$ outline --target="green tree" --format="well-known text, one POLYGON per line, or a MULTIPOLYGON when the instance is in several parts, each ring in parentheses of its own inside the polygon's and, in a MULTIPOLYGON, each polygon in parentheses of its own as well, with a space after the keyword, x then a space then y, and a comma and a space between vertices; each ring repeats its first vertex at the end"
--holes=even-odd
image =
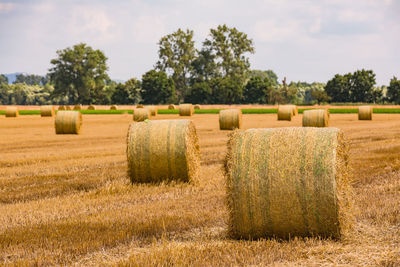
POLYGON ((263 78, 259 76, 254 76, 248 81, 244 89, 244 93, 243 94, 245 103, 261 103, 259 104, 268 103, 269 101, 270 93, 272 89, 272 85, 271 82, 267 76, 263 78))
POLYGON ((183 100, 187 92, 189 85, 189 78, 192 68, 192 63, 195 58, 195 50, 193 38, 193 31, 187 29, 186 32, 180 29, 179 28, 176 32, 162 37, 158 44, 159 46, 159 52, 158 50, 159 59, 156 65, 156 69, 169 73, 170 73, 176 88, 177 95, 180 101, 183 100))
POLYGON ((251 70, 249 76, 250 74, 250 78, 255 77, 259 77, 263 79, 268 78, 272 85, 274 86, 278 85, 278 77, 274 71, 272 70, 268 70, 264 71, 260 70, 251 70))
POLYGON ((367 70, 361 69, 363 70, 358 70, 354 72, 351 76, 350 82, 351 102, 370 102, 373 91, 373 88, 376 83, 375 79, 375 75, 373 71, 371 70, 367 70))
POLYGON ((399 80, 395 77, 394 77, 390 80, 390 84, 387 88, 387 97, 389 101, 398 104, 400 103, 400 80, 399 80))
POLYGON ((215 61, 215 55, 212 54, 211 51, 204 49, 201 50, 197 52, 197 57, 193 60, 192 65, 192 71, 190 79, 191 84, 202 82, 208 82, 211 81, 209 80, 218 76, 217 71, 217 65, 215 61))
POLYGON ((238 83, 236 79, 229 77, 217 77, 210 81, 212 89, 212 100, 214 104, 239 104, 243 97, 243 87, 238 83))
POLYGON ((319 106, 322 102, 329 102, 331 100, 331 96, 330 98, 325 91, 321 90, 312 89, 311 91, 311 95, 312 99, 316 100, 319 106))
POLYGON ((16 77, 16 79, 13 83, 15 84, 20 83, 24 83, 28 85, 45 85, 47 82, 47 78, 43 76, 31 74, 29 75, 22 74, 18 74, 16 77))
POLYGON ((77 103, 88 104, 94 104, 103 100, 106 87, 106 82, 110 79, 106 72, 108 68, 106 63, 108 58, 99 50, 95 50, 83 43, 81 43, 69 48, 57 51, 58 58, 51 60, 52 67, 49 72, 50 78, 54 86, 54 96, 67 96, 68 98, 69 104, 77 103))
POLYGON ((0 84, 4 84, 2 83, 7 84, 8 84, 8 80, 7 76, 3 75, 5 74, 0 74, 0 84))
POLYGON ((185 101, 189 103, 205 104, 209 104, 213 103, 212 94, 212 89, 210 86, 209 82, 198 82, 193 84, 190 88, 188 95, 185 97, 185 101))
POLYGON ((131 78, 131 79, 125 82, 125 84, 119 83, 116 87, 114 92, 112 96, 112 103, 117 104, 127 104, 125 105, 134 104, 138 104, 141 100, 141 82, 134 78, 131 78))
POLYGON ((349 102, 350 100, 350 80, 352 75, 350 73, 345 75, 336 74, 332 79, 328 81, 324 89, 328 96, 331 97, 331 101, 334 102, 349 102))
POLYGON ((9 99, 10 93, 10 86, 6 83, 0 83, 0 104, 3 105, 9 105, 10 103, 9 99))
POLYGON ((168 78, 166 72, 162 71, 151 70, 147 72, 142 76, 142 102, 145 104, 159 104, 176 103, 176 98, 175 87, 174 82, 172 78, 168 78))

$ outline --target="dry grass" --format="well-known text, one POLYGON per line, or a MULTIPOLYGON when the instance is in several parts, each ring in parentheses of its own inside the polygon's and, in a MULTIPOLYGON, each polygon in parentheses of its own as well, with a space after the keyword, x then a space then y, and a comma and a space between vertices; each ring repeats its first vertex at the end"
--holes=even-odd
MULTIPOLYGON (((80 135, 54 135, 54 118, 41 118, 37 116, 24 116, 12 121, 0 116, 0 264, 25 265, 92 265, 119 264, 123 266, 170 265, 224 266, 231 265, 314 266, 318 265, 365 266, 400 266, 400 115, 375 115, 374 121, 358 121, 357 114, 341 115, 331 115, 330 125, 342 129, 350 142, 350 163, 353 180, 356 217, 355 229, 340 241, 311 238, 285 241, 275 240, 237 241, 229 239, 226 232, 228 216, 225 200, 225 186, 222 169, 229 132, 219 130, 218 115, 196 115, 192 117, 197 128, 201 153, 201 169, 199 182, 195 184, 175 183, 155 185, 131 185, 127 176, 126 147, 126 135, 128 126, 132 121, 131 115, 84 115, 85 125, 80 135)), ((302 116, 295 116, 291 122, 276 120, 276 115, 243 115, 243 128, 301 126, 302 116)), ((156 119, 178 119, 179 115, 158 115, 156 119)))

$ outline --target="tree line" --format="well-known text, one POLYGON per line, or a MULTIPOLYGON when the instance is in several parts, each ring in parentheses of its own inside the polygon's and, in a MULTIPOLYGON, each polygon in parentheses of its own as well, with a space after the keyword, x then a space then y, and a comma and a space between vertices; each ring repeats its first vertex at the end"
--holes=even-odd
POLYGON ((221 25, 211 30, 207 38, 203 41, 200 49, 196 49, 192 30, 178 30, 161 38, 158 44, 158 59, 153 68, 142 75, 141 79, 132 78, 122 84, 112 81, 108 75, 107 58, 104 53, 83 43, 57 51, 57 57, 51 60, 51 68, 46 76, 19 74, 13 84, 8 84, 7 77, 0 74, 0 104, 40 105, 53 103, 54 104, 164 104, 185 102, 203 104, 232 104, 249 103, 268 104, 287 103, 300 104, 361 102, 368 103, 400 103, 400 81, 393 77, 389 86, 376 86, 375 75, 372 70, 357 70, 353 73, 337 74, 326 83, 287 82, 285 77, 281 82, 272 70, 254 70, 250 69, 249 54, 254 53, 254 43, 245 33, 225 25, 221 25))

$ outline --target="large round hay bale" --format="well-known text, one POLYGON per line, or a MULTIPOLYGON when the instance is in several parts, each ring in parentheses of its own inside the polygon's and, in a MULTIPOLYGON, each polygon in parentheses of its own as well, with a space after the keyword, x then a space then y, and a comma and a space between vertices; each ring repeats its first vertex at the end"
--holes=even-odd
POLYGON ((293 116, 293 107, 290 105, 279 105, 277 114, 278 120, 286 120, 291 121, 293 116))
POLYGON ((232 130, 236 128, 240 129, 242 124, 242 111, 239 109, 229 109, 225 110, 221 110, 219 113, 219 121, 220 129, 223 130, 232 130))
POLYGON ((195 104, 197 105, 194 105, 194 109, 201 109, 201 106, 199 104, 195 104))
POLYGON ((55 112, 54 106, 50 105, 44 105, 46 106, 41 106, 41 108, 40 113, 41 117, 53 117, 55 112))
POLYGON ((56 134, 79 134, 82 123, 82 116, 81 112, 75 111, 58 111, 56 115, 55 122, 55 126, 56 134))
POLYGON ((194 109, 192 104, 180 104, 179 107, 179 115, 182 116, 192 116, 194 112, 194 109))
POLYGON ((292 107, 292 111, 293 115, 294 116, 298 115, 298 109, 296 105, 289 105, 292 107))
POLYGON ((87 109, 90 110, 96 110, 96 107, 93 105, 89 105, 87 109))
POLYGON ((58 110, 65 110, 65 106, 63 105, 59 105, 58 108, 58 110))
POLYGON ((173 180, 186 182, 194 180, 198 175, 200 164, 200 155, 197 135, 195 127, 192 121, 188 120, 160 120, 158 121, 150 121, 146 122, 132 123, 129 128, 127 138, 127 146, 128 174, 132 182, 152 182, 171 181, 173 180))
POLYGON ((17 117, 19 116, 19 112, 17 107, 6 107, 5 112, 5 117, 17 117))
POLYGON ((372 120, 373 108, 370 106, 359 106, 358 111, 358 119, 361 120, 372 120))
POLYGON ((150 110, 151 114, 151 116, 156 116, 157 114, 157 107, 155 106, 147 106, 146 108, 150 110))
POLYGON ((81 104, 77 104, 76 106, 75 104, 73 110, 82 110, 82 105, 81 104))
POLYGON ((136 108, 144 108, 144 105, 140 104, 138 104, 137 103, 136 108))
POLYGON ((168 109, 176 109, 176 106, 174 104, 170 104, 168 107, 168 109))
POLYGON ((351 215, 350 188, 347 175, 347 148, 340 130, 336 128, 312 128, 290 127, 291 128, 259 129, 250 129, 246 131, 236 131, 231 135, 228 145, 228 151, 225 162, 225 173, 227 180, 227 190, 229 214, 229 232, 235 238, 251 238, 274 237, 286 239, 295 236, 315 236, 339 238, 351 225, 351 215))
POLYGON ((137 122, 140 122, 151 118, 151 111, 149 109, 145 108, 138 108, 133 111, 133 120, 137 122))
POLYGON ((110 108, 110 110, 117 110, 118 108, 118 106, 116 105, 112 105, 110 108))
POLYGON ((308 110, 303 112, 303 116, 302 123, 303 127, 328 127, 329 125, 329 116, 330 118, 329 111, 326 109, 316 109, 312 110, 308 110))

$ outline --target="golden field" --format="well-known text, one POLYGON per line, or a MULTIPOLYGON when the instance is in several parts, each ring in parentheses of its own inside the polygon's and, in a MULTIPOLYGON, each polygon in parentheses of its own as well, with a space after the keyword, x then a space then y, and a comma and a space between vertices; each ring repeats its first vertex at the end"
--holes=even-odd
MULTIPOLYGON (((400 114, 375 114, 372 121, 357 121, 357 114, 331 115, 330 126, 342 129, 350 145, 350 161, 352 184, 354 189, 355 223, 353 230, 340 241, 311 238, 304 239, 239 241, 230 239, 226 233, 228 216, 225 200, 226 194, 222 167, 229 131, 219 131, 218 115, 195 115, 191 118, 196 125, 201 151, 201 178, 193 184, 178 183, 155 185, 147 184, 131 185, 127 176, 126 137, 128 126, 132 121, 132 115, 83 115, 83 124, 80 135, 55 135, 54 118, 42 118, 38 116, 21 116, 17 118, 6 118, 0 115, 0 265, 69 265, 172 266, 263 266, 267 265, 276 266, 400 266, 400 114)), ((243 129, 300 126, 302 115, 295 116, 292 122, 276 120, 276 114, 262 115, 243 115, 243 129)), ((158 115, 153 119, 178 119, 179 115, 158 115)))

